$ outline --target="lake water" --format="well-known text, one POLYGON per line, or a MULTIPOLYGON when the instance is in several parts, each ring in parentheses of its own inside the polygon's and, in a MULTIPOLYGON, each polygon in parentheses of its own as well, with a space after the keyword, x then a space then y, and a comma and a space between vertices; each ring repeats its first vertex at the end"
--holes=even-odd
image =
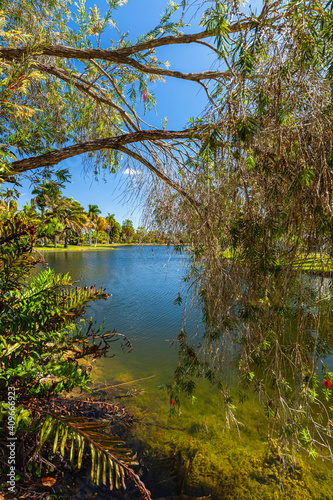
MULTIPOLYGON (((277 498, 278 486, 272 479, 272 461, 267 461, 267 422, 255 396, 251 394, 244 404, 237 406, 237 420, 245 424, 239 437, 235 427, 228 428, 217 390, 203 383, 199 385, 197 393, 198 400, 194 406, 185 402, 182 407, 183 413, 180 418, 169 418, 170 403, 166 391, 160 390, 160 385, 170 382, 177 360, 177 342, 173 342, 182 327, 184 308, 174 304, 180 290, 188 256, 176 254, 165 246, 121 246, 111 250, 76 252, 46 253, 45 260, 56 272, 69 273, 73 280, 78 280, 80 286, 93 285, 104 288, 113 295, 108 300, 94 302, 87 310, 87 317, 93 316, 99 324, 105 319, 106 328, 126 335, 134 346, 131 354, 123 354, 119 342, 113 344, 115 358, 98 360, 93 371, 93 376, 99 387, 111 386, 115 397, 128 399, 119 399, 136 417, 137 422, 130 437, 130 445, 144 455, 144 462, 152 460, 148 475, 144 479, 154 498, 180 494, 211 495, 212 499, 228 498, 261 499, 277 498)), ((303 469, 313 490, 308 498, 329 499, 332 492, 328 487, 326 479, 327 470, 321 462, 316 461, 317 476, 309 469, 303 469)), ((185 324, 187 333, 203 332, 201 320, 197 322, 195 317, 188 317, 185 324)), ((300 483, 299 490, 303 496, 303 487, 300 483)))
MULTIPOLYGON (((96 373, 107 381, 122 378, 140 378, 154 375, 160 384, 166 381, 166 377, 171 378, 177 357, 177 347, 173 342, 182 327, 184 307, 173 304, 182 285, 182 279, 185 272, 186 256, 177 254, 165 246, 121 246, 110 250, 96 251, 52 253, 48 252, 45 256, 48 265, 57 272, 68 272, 73 280, 78 280, 80 286, 93 285, 104 288, 113 295, 108 300, 94 302, 87 310, 87 317, 93 316, 100 324, 104 319, 106 328, 127 335, 134 349, 130 354, 123 354, 117 341, 114 345, 115 358, 98 362, 96 373)), ((186 329, 191 332, 196 330, 197 324, 194 319, 186 318, 186 329)), ((203 328, 199 320, 199 328, 203 328)))

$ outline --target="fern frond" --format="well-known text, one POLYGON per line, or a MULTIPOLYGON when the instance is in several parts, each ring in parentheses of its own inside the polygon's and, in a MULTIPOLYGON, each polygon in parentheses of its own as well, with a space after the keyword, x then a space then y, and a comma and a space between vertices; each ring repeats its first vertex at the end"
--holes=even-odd
POLYGON ((101 432, 107 425, 89 421, 84 417, 80 417, 64 416, 43 412, 46 416, 41 432, 40 439, 40 443, 37 452, 41 449, 47 438, 53 436, 53 449, 55 454, 60 445, 60 452, 65 457, 65 445, 70 439, 70 462, 73 463, 74 459, 74 449, 75 441, 77 444, 77 465, 79 470, 81 468, 83 455, 86 441, 89 443, 92 461, 91 466, 91 481, 99 485, 100 479, 106 485, 107 469, 109 469, 109 474, 110 490, 114 485, 118 489, 122 487, 125 488, 125 483, 124 479, 126 474, 132 480, 139 489, 143 499, 151 500, 150 493, 132 468, 133 465, 137 465, 135 458, 132 454, 131 450, 125 447, 125 443, 117 436, 108 435, 101 432))

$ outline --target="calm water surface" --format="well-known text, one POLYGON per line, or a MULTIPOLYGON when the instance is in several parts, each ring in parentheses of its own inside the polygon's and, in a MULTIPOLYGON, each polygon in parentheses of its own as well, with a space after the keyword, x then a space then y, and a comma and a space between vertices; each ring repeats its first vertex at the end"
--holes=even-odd
MULTIPOLYGON (((177 254, 164 246, 121 246, 111 250, 78 252, 46 253, 45 258, 50 267, 57 272, 68 272, 73 280, 78 280, 80 286, 93 285, 104 288, 113 295, 108 300, 95 302, 87 310, 87 316, 93 316, 99 324, 104 320, 107 328, 127 335, 133 346, 133 351, 129 354, 122 354, 119 341, 114 344, 115 357, 110 360, 99 361, 95 370, 99 377, 111 380, 115 377, 114 370, 116 370, 118 379, 121 370, 121 378, 136 377, 155 375, 160 383, 165 376, 171 377, 177 357, 177 346, 172 344, 182 326, 184 308, 174 304, 180 289, 185 271, 186 257, 177 254)), ((186 319, 186 329, 191 331, 197 327, 194 320, 186 319)))
MULTIPOLYGON (((87 310, 87 317, 93 317, 99 325, 104 319, 106 328, 127 335, 134 349, 130 354, 123 354, 119 342, 113 343, 115 358, 98 361, 94 376, 107 380, 120 379, 131 379, 154 375, 158 379, 158 383, 164 383, 171 378, 177 358, 177 342, 173 343, 184 323, 184 307, 173 304, 181 288, 186 268, 187 255, 180 255, 165 246, 121 246, 110 250, 77 252, 47 253, 45 258, 50 267, 61 273, 68 272, 72 279, 78 281, 80 286, 93 285, 104 288, 113 296, 106 300, 94 302, 87 310)), ((197 328, 202 332, 203 328, 200 318, 187 317, 185 324, 187 333, 195 332, 197 328)), ((306 276, 319 288, 328 286, 328 280, 306 276)), ((333 370, 333 361, 330 357, 326 362, 333 370)))
MULTIPOLYGON (((98 301, 87 308, 87 316, 95 318, 99 324, 104 318, 107 329, 126 334, 132 343, 133 351, 129 354, 123 354, 119 342, 113 344, 115 357, 97 361, 92 377, 99 384, 111 386, 111 398, 118 397, 136 417, 136 424, 131 432, 135 450, 137 443, 143 443, 140 448, 162 457, 144 478, 155 499, 183 493, 187 471, 181 480, 182 467, 177 473, 177 464, 182 456, 185 464, 191 463, 193 477, 199 478, 196 496, 212 494, 214 498, 222 498, 222 493, 216 493, 221 487, 219 477, 224 475, 228 476, 244 462, 246 470, 255 456, 260 464, 267 451, 267 422, 254 394, 237 409, 237 420, 245 424, 241 432, 241 440, 233 426, 228 430, 223 410, 220 406, 218 391, 204 383, 200 383, 196 393, 198 397, 196 404, 182 403, 182 417, 172 420, 168 415, 170 404, 166 391, 159 390, 159 385, 170 382, 177 359, 177 342, 172 344, 182 326, 183 308, 174 304, 181 286, 185 270, 186 257, 180 256, 163 246, 130 246, 101 251, 47 253, 44 258, 56 272, 67 273, 82 286, 93 285, 104 288, 113 295, 107 301, 98 301), (175 476, 165 476, 163 456, 174 462, 175 476), (204 460, 201 468, 201 457, 209 458, 204 460)), ((189 334, 196 326, 195 318, 186 320, 186 330, 189 334)), ((256 498, 255 488, 252 495, 241 498, 256 498)), ((273 498, 267 490, 267 495, 259 498, 273 498)), ((199 333, 204 329, 199 320, 199 333)), ((255 487, 248 482, 247 487, 255 487)), ((190 483, 188 491, 193 491, 190 483)))

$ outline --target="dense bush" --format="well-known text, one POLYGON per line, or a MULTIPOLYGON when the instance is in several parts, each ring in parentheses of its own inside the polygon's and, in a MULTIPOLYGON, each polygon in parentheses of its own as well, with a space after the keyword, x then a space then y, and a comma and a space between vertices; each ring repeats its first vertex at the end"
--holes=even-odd
MULTIPOLYGON (((55 397, 76 388, 87 391, 91 380, 91 361, 109 354, 110 343, 118 339, 116 334, 110 333, 82 318, 88 303, 96 300, 105 299, 109 296, 105 291, 94 287, 81 288, 74 285, 68 275, 58 274, 49 269, 39 273, 35 269, 40 260, 36 259, 33 252, 33 246, 37 232, 35 227, 22 222, 17 215, 1 222, 0 231, 0 351, 1 361, 0 384, 0 441, 6 442, 8 436, 18 440, 14 443, 21 456, 26 454, 24 435, 33 433, 40 437, 32 453, 36 457, 47 437, 52 440, 54 453, 60 447, 61 454, 65 456, 65 445, 67 441, 71 443, 70 462, 77 454, 77 464, 80 469, 86 441, 90 445, 92 460, 92 479, 98 482, 101 476, 105 484, 108 468, 110 485, 115 481, 116 487, 123 483, 125 474, 129 474, 139 488, 144 497, 149 498, 149 493, 130 467, 135 463, 132 454, 116 436, 109 436, 102 432, 104 426, 69 413, 64 417, 60 398, 55 397), (52 410, 50 401, 52 397, 52 410)), ((2 471, 7 470, 9 462, 4 452, 0 458, 2 471)), ((14 470, 21 460, 16 456, 17 462, 12 465, 14 474, 20 471, 14 470)))

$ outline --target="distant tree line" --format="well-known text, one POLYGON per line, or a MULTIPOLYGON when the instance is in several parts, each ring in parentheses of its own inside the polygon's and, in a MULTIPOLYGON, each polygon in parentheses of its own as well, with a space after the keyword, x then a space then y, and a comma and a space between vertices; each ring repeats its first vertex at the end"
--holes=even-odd
MULTIPOLYGON (((104 217, 98 206, 93 204, 89 204, 86 211, 79 201, 63 195, 62 190, 70 177, 67 171, 62 170, 56 179, 45 179, 32 190, 33 198, 23 206, 20 216, 25 222, 37 225, 37 241, 42 246, 50 245, 51 241, 55 249, 60 242, 66 249, 71 245, 81 246, 85 245, 96 246, 100 244, 127 243, 175 243, 175 238, 158 230, 147 230, 141 225, 135 230, 131 219, 126 219, 120 224, 115 218, 115 214, 108 213, 104 217)), ((17 201, 19 194, 16 189, 6 189, 0 195, 0 218, 4 219, 11 215, 19 213, 17 201)))

